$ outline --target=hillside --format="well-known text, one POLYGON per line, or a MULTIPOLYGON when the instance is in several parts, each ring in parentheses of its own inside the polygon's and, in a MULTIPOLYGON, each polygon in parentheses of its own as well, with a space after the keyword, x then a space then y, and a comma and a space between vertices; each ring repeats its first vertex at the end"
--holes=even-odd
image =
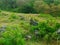
POLYGON ((48 20, 49 19, 53 19, 59 22, 60 24, 59 20, 60 22, 60 17, 52 17, 51 15, 47 14, 29 14, 19 13, 9 12, 5 11, 1 11, 0 14, 0 24, 8 24, 6 25, 10 24, 14 24, 12 23, 17 24, 18 24, 22 21, 29 22, 30 19, 32 19, 30 18, 35 19, 39 21, 45 21, 47 19, 48 20), (15 18, 16 18, 16 19, 15 20, 15 18), (21 19, 22 18, 24 19, 21 19), (12 20, 14 21, 11 21, 12 20))
MULTIPOLYGON (((60 17, 54 17, 48 14, 24 14, 24 13, 14 13, 14 12, 7 12, 7 11, 2 11, 0 12, 0 32, 2 33, 0 34, 0 45, 4 45, 5 44, 5 45, 12 45, 10 44, 12 39, 17 39, 15 40, 17 43, 16 45, 19 45, 19 39, 21 38, 20 43, 21 45, 25 45, 24 43, 26 42, 26 45, 40 45, 41 44, 41 45, 45 45, 42 42, 39 41, 37 42, 36 40, 40 40, 39 35, 38 38, 36 38, 34 39, 34 37, 36 37, 34 33, 34 30, 38 30, 40 35, 44 35, 44 37, 43 37, 44 39, 46 38, 44 38, 46 36, 48 37, 47 34, 46 34, 47 32, 46 33, 43 33, 45 30, 45 28, 48 29, 47 31, 50 29, 51 29, 50 32, 48 34, 51 33, 53 36, 56 36, 56 35, 53 35, 53 33, 55 33, 57 30, 58 29, 58 26, 60 27, 59 23, 60 24, 60 17), (27 41, 24 41, 26 39, 24 38, 26 35, 28 35, 27 37, 27 41), (28 36, 31 35, 31 37, 30 38, 28 36), (12 38, 16 36, 16 38, 12 38), (5 41, 8 41, 5 43, 5 41), (42 30, 41 32, 40 30, 42 30), (21 37, 21 35, 23 36, 21 37), (32 38, 31 40, 30 38, 32 38), (35 40, 34 42, 33 40, 35 40), (57 24, 59 24, 57 25, 57 24), (3 27, 1 28, 1 27, 3 27), (9 39, 11 39, 9 40, 9 39), (40 28, 41 27, 41 28, 40 28), (21 33, 21 34, 20 34, 21 33), (24 40, 23 39, 24 39, 24 40), (3 40, 3 41, 2 40, 3 40), (22 41, 21 41, 22 40, 22 41), (28 42, 27 41, 28 41, 28 42), (42 44, 41 43, 42 43, 42 44)), ((52 43, 53 45, 58 45, 54 43, 57 43, 57 42, 52 43)), ((53 37, 53 39, 57 39, 55 37, 53 37)), ((15 43, 14 40, 13 41, 15 43)), ((55 41, 57 41, 55 40, 55 41)), ((47 39, 46 40, 47 40, 47 39)))

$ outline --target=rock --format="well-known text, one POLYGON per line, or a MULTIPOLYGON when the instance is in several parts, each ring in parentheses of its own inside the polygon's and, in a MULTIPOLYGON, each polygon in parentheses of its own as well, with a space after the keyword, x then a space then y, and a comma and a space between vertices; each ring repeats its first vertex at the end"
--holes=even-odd
POLYGON ((5 32, 6 29, 6 25, 2 25, 0 28, 0 37, 2 37, 2 33, 5 32))
POLYGON ((36 39, 39 39, 40 37, 39 30, 35 30, 34 33, 36 39))
POLYGON ((38 22, 32 19, 30 19, 30 25, 37 26, 38 24, 38 22))
POLYGON ((60 29, 58 29, 57 32, 57 34, 60 34, 60 29))
POLYGON ((27 40, 29 40, 33 37, 30 35, 26 35, 25 38, 27 40))
POLYGON ((39 34, 39 31, 37 30, 36 29, 34 33, 36 34, 39 34))
POLYGON ((6 25, 2 25, 2 27, 0 27, 0 32, 4 32, 6 29, 6 25))
POLYGON ((36 36, 40 36, 39 33, 38 29, 37 31, 36 29, 34 33, 36 36))

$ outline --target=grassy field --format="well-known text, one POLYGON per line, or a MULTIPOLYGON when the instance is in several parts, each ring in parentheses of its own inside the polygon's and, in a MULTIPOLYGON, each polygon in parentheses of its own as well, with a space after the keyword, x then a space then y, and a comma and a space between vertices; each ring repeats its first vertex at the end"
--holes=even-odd
MULTIPOLYGON (((0 12, 0 27, 2 27, 4 28, 7 27, 6 30, 4 29, 4 32, 3 31, 2 32, 0 31, 1 34, 0 34, 0 45, 14 45, 15 43, 13 40, 14 44, 11 44, 9 42, 11 42, 12 39, 13 39, 13 36, 16 42, 18 43, 16 45, 25 45, 24 43, 26 42, 26 45, 48 45, 45 41, 37 41, 34 39, 34 41, 33 41, 33 38, 32 39, 28 39, 27 41, 24 42, 23 38, 24 39, 24 36, 29 34, 29 35, 32 35, 32 38, 34 35, 32 30, 33 30, 34 27, 30 25, 30 19, 32 19, 35 20, 36 22, 38 22, 38 23, 42 23, 42 22, 48 22, 47 24, 49 25, 51 24, 52 26, 51 26, 52 28, 51 28, 53 30, 55 29, 55 24, 58 23, 60 24, 60 17, 53 17, 50 15, 49 14, 24 14, 24 13, 14 13, 14 12, 6 12, 6 11, 2 11, 0 12), (22 41, 19 40, 21 38, 22 41), (11 40, 9 41, 10 38, 11 40), (23 36, 21 37, 21 35, 23 36), (21 42, 21 44, 19 44, 21 42), (19 30, 17 31, 17 30, 19 30), (30 32, 30 31, 32 31, 30 32), (17 37, 15 38, 15 37, 17 37), (5 42, 5 41, 7 41, 5 42), (51 23, 52 23, 52 24, 51 23), (16 28, 16 29, 15 28, 16 28), (20 42, 19 41, 20 41, 20 42)), ((49 43, 49 45, 57 45, 57 41, 51 41, 51 44, 49 43), (55 42, 53 43, 53 42, 55 42)), ((44 30, 44 25, 41 26, 42 27, 41 30, 44 30), (42 26, 43 26, 43 27, 42 26)), ((3 30, 3 29, 0 28, 0 30, 3 30)), ((43 34, 45 34, 44 32, 43 34)), ((38 39, 39 40, 40 38, 38 39)), ((60 26, 60 25, 59 25, 60 26)), ((40 28, 39 28, 40 29, 40 28)), ((53 37, 53 36, 52 36, 53 37)), ((47 40, 47 39, 46 39, 47 40)), ((60 44, 59 45, 60 45, 60 44)))

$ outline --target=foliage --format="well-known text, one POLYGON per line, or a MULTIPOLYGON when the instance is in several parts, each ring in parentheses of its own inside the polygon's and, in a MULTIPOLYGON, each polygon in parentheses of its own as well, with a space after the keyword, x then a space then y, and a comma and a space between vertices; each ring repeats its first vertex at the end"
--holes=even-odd
POLYGON ((47 44, 49 41, 49 43, 53 41, 53 40, 56 41, 57 41, 58 37, 60 40, 60 35, 57 34, 58 29, 60 29, 60 17, 54 17, 48 14, 41 14, 37 15, 39 14, 35 15, 31 14, 30 15, 26 14, 12 13, 11 12, 9 13, 10 12, 5 12, 1 11, 0 15, 1 13, 0 18, 1 20, 0 21, 1 25, 0 23, 0 45, 26 45, 24 44, 28 42, 26 41, 35 41, 33 42, 37 41, 41 42, 39 41, 47 41, 47 44), (34 25, 30 23, 32 22, 36 24, 37 22, 37 25, 34 25), (20 19, 21 18, 23 19, 20 19), (32 20, 32 21, 31 22, 31 20, 32 20), (7 22, 6 23, 6 21, 7 21, 7 22))
POLYGON ((5 29, 7 30, 3 33, 2 32, 2 37, 0 39, 0 45, 3 45, 1 44, 6 45, 24 45, 25 42, 23 36, 22 38, 22 34, 20 30, 22 29, 17 28, 19 27, 13 26, 15 27, 9 26, 5 29))
POLYGON ((15 12, 26 13, 39 13, 50 14, 54 16, 60 16, 60 12, 59 14, 60 10, 60 0, 0 0, 0 9, 3 10, 11 11, 15 12))

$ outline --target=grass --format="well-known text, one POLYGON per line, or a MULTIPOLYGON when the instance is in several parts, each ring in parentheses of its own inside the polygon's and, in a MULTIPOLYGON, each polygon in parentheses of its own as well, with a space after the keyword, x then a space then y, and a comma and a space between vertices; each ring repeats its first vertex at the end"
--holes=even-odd
MULTIPOLYGON (((45 28, 49 29, 48 30, 52 31, 47 34, 50 34, 51 33, 53 36, 54 39, 56 38, 54 38, 55 34, 54 36, 53 34, 54 32, 55 33, 56 27, 57 29, 60 25, 57 26, 56 26, 58 22, 60 24, 60 17, 52 17, 51 15, 47 14, 26 14, 22 13, 24 14, 20 13, 16 13, 12 12, 1 11, 0 14, 0 27, 5 26, 7 26, 5 30, 7 30, 5 32, 1 33, 2 35, 0 38, 0 45, 15 45, 16 42, 16 45, 26 45, 24 44, 29 45, 45 45, 43 44, 44 41, 45 44, 46 45, 46 43, 44 40, 45 40, 49 39, 46 37, 50 36, 45 33, 45 28), (44 39, 43 41, 38 41, 35 39, 34 30, 35 29, 39 28, 37 29, 39 29, 39 33, 40 35, 44 35, 44 39), (37 20, 35 21, 39 23, 38 26, 34 26, 30 25, 30 19, 37 20), (24 36, 28 34, 28 35, 32 35, 33 39, 32 37, 32 40, 24 41, 25 40, 24 36), (43 24, 44 24, 44 25, 43 26, 43 24), (53 32, 53 33, 52 33, 51 32, 53 32), (45 36, 45 34, 46 34, 46 35, 45 36)), ((51 45, 58 45, 54 43, 51 43, 53 44, 48 43, 51 45)), ((40 39, 39 37, 38 40, 40 39)))

